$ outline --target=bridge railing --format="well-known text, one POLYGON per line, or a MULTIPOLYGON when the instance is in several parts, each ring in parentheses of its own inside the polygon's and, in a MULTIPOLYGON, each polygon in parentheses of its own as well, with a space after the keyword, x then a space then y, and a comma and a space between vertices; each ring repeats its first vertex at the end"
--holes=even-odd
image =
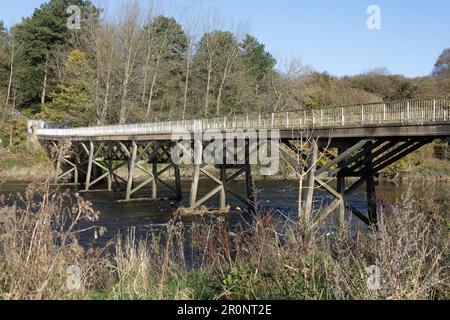
POLYGON ((336 107, 331 107, 318 109, 281 112, 217 118, 208 118, 196 120, 184 120, 163 122, 81 128, 65 129, 49 129, 37 128, 34 132, 39 136, 62 137, 128 136, 133 135, 168 134, 175 132, 215 129, 219 130, 232 129, 303 129, 382 125, 418 125, 450 122, 450 99, 425 99, 423 100, 415 100, 336 107))

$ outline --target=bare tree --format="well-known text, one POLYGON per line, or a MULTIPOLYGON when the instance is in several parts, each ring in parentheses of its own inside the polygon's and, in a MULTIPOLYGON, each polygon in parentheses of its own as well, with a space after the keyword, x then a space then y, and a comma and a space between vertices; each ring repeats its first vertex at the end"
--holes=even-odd
MULTIPOLYGON (((324 156, 321 152, 319 157, 318 155, 318 141, 313 136, 313 129, 309 130, 306 129, 298 132, 299 136, 296 140, 288 143, 289 148, 282 145, 280 147, 280 153, 285 162, 294 172, 296 176, 298 184, 298 212, 299 222, 307 226, 311 225, 313 213, 313 196, 314 192, 310 192, 316 189, 314 177, 316 166, 322 161, 324 156)), ((332 142, 329 140, 328 145, 332 142)))
POLYGON ((122 74, 122 79, 121 102, 119 112, 119 123, 125 123, 131 108, 127 105, 128 101, 129 86, 135 67, 137 58, 143 42, 143 34, 141 28, 141 12, 142 6, 140 1, 136 0, 131 0, 120 4, 122 4, 119 8, 118 18, 120 46, 124 60, 122 74))
POLYGON ((151 81, 150 92, 147 106, 146 119, 147 120, 148 120, 152 109, 152 103, 155 90, 155 87, 159 69, 161 62, 164 53, 168 35, 168 30, 165 30, 165 31, 160 42, 159 49, 156 55, 156 63, 153 72, 152 83, 151 81))
POLYGON ((239 42, 242 38, 243 34, 245 33, 243 28, 238 28, 234 35, 234 39, 225 44, 225 52, 224 61, 221 62, 222 66, 223 66, 221 78, 218 91, 216 105, 216 115, 219 116, 220 114, 221 100, 224 87, 226 83, 227 79, 239 56, 240 52, 239 42))
POLYGON ((153 54, 154 48, 154 31, 152 25, 154 18, 158 15, 154 3, 151 1, 149 1, 148 6, 148 10, 146 20, 146 26, 144 43, 147 50, 146 51, 145 62, 143 67, 144 73, 144 77, 142 83, 142 92, 141 103, 144 104, 146 103, 146 99, 148 79, 149 75, 151 60, 153 54))
MULTIPOLYGON (((185 19, 184 28, 185 33, 187 41, 187 48, 185 54, 185 79, 184 88, 183 101, 182 120, 186 119, 187 106, 188 102, 188 98, 190 75, 193 63, 193 59, 195 52, 195 46, 197 42, 198 38, 198 33, 199 21, 194 17, 188 14, 184 14, 185 19)), ((185 12, 189 12, 186 9, 185 12)))

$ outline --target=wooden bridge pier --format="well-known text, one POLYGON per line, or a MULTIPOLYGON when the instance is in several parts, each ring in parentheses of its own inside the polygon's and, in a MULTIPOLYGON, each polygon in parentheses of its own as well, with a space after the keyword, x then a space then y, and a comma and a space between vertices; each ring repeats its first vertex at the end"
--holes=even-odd
MULTIPOLYGON (((176 143, 169 141, 138 142, 134 141, 113 142, 79 141, 71 144, 69 155, 63 157, 59 157, 56 166, 59 173, 55 178, 55 184, 61 183, 78 185, 83 184, 83 192, 102 191, 115 191, 124 192, 125 196, 122 202, 129 201, 158 200, 158 187, 163 186, 172 191, 178 201, 182 200, 181 170, 180 165, 172 163, 171 152, 176 143), (174 185, 172 185, 160 177, 169 171, 173 169, 174 185), (144 198, 135 198, 134 195, 147 187, 151 189, 149 196, 144 198), (97 186, 107 186, 101 190, 97 186), (64 162, 68 166, 61 166, 64 162), (143 175, 137 177, 138 172, 143 175)), ((256 212, 256 196, 250 161, 249 145, 247 141, 244 164, 226 165, 205 165, 201 162, 192 164, 192 180, 189 203, 190 208, 195 210, 217 195, 219 195, 219 209, 225 209, 227 205, 227 195, 232 196, 248 206, 249 212, 256 212), (199 184, 202 176, 217 184, 210 192, 199 197, 199 184), (240 195, 228 187, 243 175, 244 177, 246 191, 244 195, 240 195)), ((197 141, 197 148, 192 147, 199 155, 192 155, 193 159, 202 159, 203 150, 208 145, 197 141)), ((235 150, 225 150, 224 154, 230 151, 236 159, 235 150)), ((57 142, 51 142, 54 147, 58 147, 57 142)), ((60 146, 67 142, 60 141, 60 146)))
POLYGON ((223 159, 222 164, 213 164, 207 165, 203 164, 202 159, 203 150, 209 145, 197 140, 193 144, 195 154, 192 157, 194 163, 193 168, 193 173, 190 198, 190 208, 194 210, 203 205, 209 200, 219 194, 219 209, 225 209, 227 205, 227 195, 230 195, 246 205, 250 213, 255 213, 257 208, 256 190, 253 181, 250 159, 250 144, 248 140, 245 141, 245 158, 242 164, 237 161, 238 155, 235 148, 231 148, 224 142, 223 159), (198 188, 200 179, 202 175, 217 185, 215 188, 198 200, 198 188), (229 186, 237 181, 241 176, 245 176, 245 195, 243 196, 230 189, 229 186), (233 157, 237 164, 226 164, 227 153, 233 157))
MULTIPOLYGON (((378 222, 375 182, 375 178, 381 171, 415 151, 432 142, 434 138, 420 137, 412 137, 410 138, 349 139, 338 139, 333 141, 324 139, 313 140, 309 145, 308 151, 299 152, 300 148, 294 146, 299 141, 283 140, 283 155, 291 164, 298 159, 300 164, 296 170, 303 170, 304 176, 302 195, 302 212, 307 215, 312 215, 313 209, 313 194, 319 189, 328 193, 334 199, 327 207, 320 209, 319 222, 335 212, 338 216, 339 221, 343 222, 346 211, 354 215, 368 225, 376 226, 378 222), (367 207, 367 214, 352 205, 349 198, 365 184, 367 207), (318 163, 320 158, 327 158, 327 163, 319 168, 318 163), (347 187, 348 181, 353 183, 347 187), (293 157, 296 152, 297 156, 293 157)), ((306 216, 307 221, 312 217, 306 216)))

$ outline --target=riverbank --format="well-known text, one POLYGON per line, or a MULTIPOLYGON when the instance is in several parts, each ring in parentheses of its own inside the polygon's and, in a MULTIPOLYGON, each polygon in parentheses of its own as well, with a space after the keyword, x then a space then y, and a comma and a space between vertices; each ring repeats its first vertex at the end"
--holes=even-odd
POLYGON ((239 231, 220 219, 188 226, 177 218, 171 220, 161 232, 150 233, 145 237, 138 237, 133 229, 115 236, 113 241, 104 246, 87 248, 81 246, 77 240, 80 236, 77 225, 83 221, 90 223, 91 227, 82 232, 94 239, 108 230, 94 227, 101 213, 94 211, 89 202, 77 197, 71 210, 62 210, 61 204, 67 203, 67 195, 54 194, 45 187, 36 186, 30 190, 22 208, 4 204, 0 205, 0 299, 200 299, 295 299, 306 300, 329 299, 446 299, 450 297, 448 258, 449 241, 448 234, 448 211, 442 210, 441 204, 421 197, 424 192, 408 195, 399 203, 378 203, 384 208, 378 232, 351 228, 349 224, 340 228, 307 225, 282 220, 270 212, 261 212, 239 231), (70 223, 61 229, 64 213, 77 212, 69 219, 70 223), (367 270, 380 270, 380 279, 373 279, 367 270), (43 223, 49 219, 53 220, 53 224, 43 223))
POLYGON ((40 153, 38 154, 21 153, 17 152, 13 153, 4 150, 0 150, 0 181, 3 182, 14 181, 19 182, 44 181, 48 176, 53 174, 54 170, 51 165, 48 159, 40 153))

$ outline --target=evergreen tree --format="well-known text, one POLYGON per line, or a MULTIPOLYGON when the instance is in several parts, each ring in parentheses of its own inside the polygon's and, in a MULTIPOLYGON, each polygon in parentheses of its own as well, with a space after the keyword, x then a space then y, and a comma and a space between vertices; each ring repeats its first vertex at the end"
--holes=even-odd
POLYGON ((51 0, 35 10, 32 16, 23 20, 16 28, 16 35, 18 47, 18 64, 20 70, 18 80, 23 103, 37 103, 40 101, 45 101, 45 96, 50 90, 46 87, 50 85, 49 64, 52 64, 51 57, 51 53, 55 48, 63 46, 69 48, 74 46, 74 40, 80 31, 78 30, 69 30, 67 27, 67 22, 70 15, 67 12, 68 7, 72 5, 78 5, 82 12, 92 12, 93 6, 90 1, 78 0, 51 0))
POLYGON ((244 40, 241 45, 242 49, 242 56, 244 64, 246 68, 257 83, 259 83, 275 66, 277 62, 270 53, 265 50, 265 45, 259 42, 256 38, 252 36, 247 34, 244 40))
POLYGON ((96 124, 96 115, 92 89, 95 76, 95 72, 86 54, 78 50, 74 50, 68 55, 63 74, 63 82, 57 85, 56 89, 49 94, 53 101, 42 105, 42 110, 40 117, 48 121, 63 124, 67 124, 73 126, 86 126, 96 124))

